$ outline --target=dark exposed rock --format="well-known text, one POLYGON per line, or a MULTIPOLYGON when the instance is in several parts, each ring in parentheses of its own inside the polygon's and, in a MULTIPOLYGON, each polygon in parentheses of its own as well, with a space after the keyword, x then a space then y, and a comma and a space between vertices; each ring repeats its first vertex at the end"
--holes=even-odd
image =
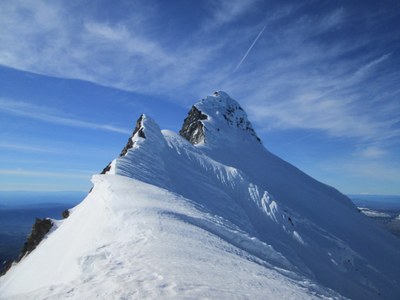
MULTIPOLYGON (((19 255, 18 259, 14 261, 10 260, 4 262, 2 268, 0 268, 1 272, 0 271, 0 276, 2 276, 7 273, 7 272, 12 266, 14 262, 18 262, 25 256, 32 252, 39 244, 51 229, 53 225, 52 221, 49 219, 44 219, 36 218, 35 222, 32 227, 32 230, 25 243, 19 255)), ((63 214, 64 217, 65 210, 63 214)), ((68 214, 69 216, 69 211, 68 214)))
POLYGON ((135 135, 137 133, 139 137, 144 138, 146 138, 143 129, 142 125, 143 117, 145 116, 141 115, 137 121, 136 124, 136 126, 133 132, 126 145, 121 152, 120 156, 125 156, 129 149, 133 147, 133 143, 132 139, 135 135))
POLYGON ((71 212, 67 209, 63 211, 62 214, 63 219, 65 219, 69 217, 70 213, 71 212))
POLYGON ((7 260, 3 262, 3 266, 0 267, 0 276, 2 276, 7 273, 7 272, 12 266, 14 262, 13 260, 7 260))
POLYGON ((188 116, 184 121, 182 128, 179 132, 179 134, 193 144, 197 144, 204 140, 204 126, 201 120, 206 120, 208 116, 204 114, 194 106, 193 106, 190 111, 189 110, 188 116))
MULTIPOLYGON (((129 149, 133 147, 133 143, 132 139, 137 133, 140 138, 146 138, 144 132, 142 125, 143 117, 145 116, 141 115, 137 121, 136 124, 136 126, 132 134, 128 140, 127 143, 120 153, 120 157, 125 156, 129 149)), ((106 174, 111 168, 111 163, 113 162, 110 162, 102 171, 100 174, 106 174)))
POLYGON ((109 170, 110 172, 111 166, 111 161, 102 171, 100 174, 106 174, 109 170))
POLYGON ((28 237, 26 242, 25 242, 22 250, 17 261, 20 261, 24 256, 28 254, 36 248, 43 239, 48 232, 49 232, 53 225, 52 221, 49 219, 44 219, 36 218, 36 220, 33 226, 32 227, 32 231, 30 235, 28 237))

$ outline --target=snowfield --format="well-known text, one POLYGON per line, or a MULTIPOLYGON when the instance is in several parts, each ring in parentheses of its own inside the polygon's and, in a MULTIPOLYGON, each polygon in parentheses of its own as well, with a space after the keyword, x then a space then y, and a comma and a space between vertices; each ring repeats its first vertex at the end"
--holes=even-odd
POLYGON ((269 246, 242 232, 238 232, 224 219, 206 212, 191 201, 169 191, 126 177, 107 175, 93 177, 95 188, 83 202, 75 208, 71 216, 34 251, 8 273, 6 280, 2 282, 2 297, 13 299, 85 299, 98 298, 102 299, 185 298, 207 297, 211 298, 288 299, 309 299, 310 295, 331 297, 335 294, 296 274, 273 266, 267 262, 280 255, 269 246))
POLYGON ((94 175, 93 180, 94 188, 82 203, 73 209, 69 218, 57 223, 58 227, 32 252, 0 279, 0 299, 11 299, 196 299, 201 298, 234 299, 305 299, 316 298, 339 299, 400 299, 400 241, 374 224, 358 211, 348 198, 333 188, 319 182, 269 152, 263 147, 240 105, 223 92, 218 92, 195 104, 195 115, 185 121, 185 135, 195 135, 194 146, 175 132, 163 130, 148 116, 142 116, 128 144, 130 149, 111 163, 105 175, 94 175))

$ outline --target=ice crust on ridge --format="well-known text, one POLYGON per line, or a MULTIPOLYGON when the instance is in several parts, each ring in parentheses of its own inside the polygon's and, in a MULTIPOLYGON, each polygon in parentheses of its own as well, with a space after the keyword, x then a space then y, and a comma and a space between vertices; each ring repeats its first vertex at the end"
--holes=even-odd
POLYGON ((0 298, 12 299, 67 298, 77 299, 103 297, 110 299, 133 298, 196 298, 306 299, 319 298, 340 299, 345 297, 355 299, 397 299, 400 294, 400 242, 395 237, 378 227, 360 213, 348 198, 333 188, 317 181, 266 150, 259 141, 245 113, 238 103, 223 92, 218 92, 195 104, 194 117, 185 120, 180 135, 160 128, 152 119, 145 115, 140 118, 123 154, 111 163, 106 174, 93 176, 94 189, 49 236, 30 254, 0 279, 0 298), (199 141, 197 129, 203 128, 203 140, 199 141))

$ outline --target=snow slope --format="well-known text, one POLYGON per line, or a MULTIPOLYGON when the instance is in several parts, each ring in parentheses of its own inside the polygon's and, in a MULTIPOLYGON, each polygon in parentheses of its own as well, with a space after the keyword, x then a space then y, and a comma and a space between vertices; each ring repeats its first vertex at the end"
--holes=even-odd
POLYGON ((99 298, 103 299, 158 298, 174 298, 178 296, 184 298, 210 297, 235 298, 262 298, 265 294, 275 299, 285 297, 296 299, 307 298, 311 295, 330 295, 334 293, 321 290, 306 279, 271 266, 255 255, 250 254, 239 246, 257 247, 258 255, 275 256, 274 250, 245 233, 236 231, 220 217, 205 212, 190 200, 169 191, 132 179, 119 176, 105 175, 93 177, 95 188, 85 200, 75 208, 71 216, 55 231, 30 255, 26 257, 22 263, 14 267, 2 282, 2 296, 20 299, 64 298, 83 299, 99 298), (239 247, 231 243, 233 236, 239 247))
POLYGON ((13 299, 56 299, 70 297, 74 299, 99 298, 103 299, 162 298, 307 299, 311 298, 396 299, 400 294, 400 241, 376 226, 358 211, 348 198, 336 190, 315 180, 272 154, 265 149, 240 105, 223 92, 217 92, 195 104, 194 114, 186 119, 182 135, 192 141, 193 145, 176 133, 160 129, 152 119, 143 115, 139 120, 135 131, 122 155, 111 163, 106 174, 93 176, 94 188, 84 201, 73 210, 69 218, 59 222, 58 227, 29 255, 0 279, 0 298, 13 299))

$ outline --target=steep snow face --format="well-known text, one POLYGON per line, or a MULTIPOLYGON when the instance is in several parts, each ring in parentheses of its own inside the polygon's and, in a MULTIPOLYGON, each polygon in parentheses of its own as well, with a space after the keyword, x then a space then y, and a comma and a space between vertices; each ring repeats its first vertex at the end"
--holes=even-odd
POLYGON ((234 168, 245 174, 260 191, 267 191, 281 211, 285 212, 286 218, 294 226, 287 226, 281 219, 274 227, 266 226, 264 219, 252 218, 262 240, 268 240, 277 250, 288 254, 289 259, 302 270, 308 270, 319 282, 353 298, 359 297, 356 285, 367 286, 371 292, 368 297, 373 298, 382 291, 390 288, 391 284, 384 277, 400 279, 399 241, 377 228, 362 216, 348 198, 333 188, 315 180, 288 163, 275 156, 254 140, 253 135, 244 130, 236 130, 237 126, 226 125, 219 112, 224 111, 225 105, 229 107, 237 106, 236 102, 225 93, 219 91, 217 95, 206 97, 195 105, 203 113, 211 117, 204 122, 204 143, 195 144, 196 148, 208 157, 220 163, 234 168), (396 264, 386 258, 396 256, 396 264), (224 100, 215 101, 221 94, 224 100), (383 252, 388 256, 378 255, 383 252), (218 127, 225 130, 218 131, 218 127), (382 239, 388 240, 382 243, 382 239))
POLYGON ((203 298, 291 298, 295 299, 319 297, 366 299, 396 299, 400 293, 400 242, 395 237, 379 228, 356 210, 349 199, 336 190, 317 181, 267 151, 259 141, 243 109, 225 93, 219 92, 197 103, 192 109, 179 135, 167 130, 161 131, 157 124, 145 115, 139 118, 134 132, 120 156, 109 165, 105 175, 94 176, 94 189, 89 195, 53 233, 34 251, 0 280, 0 295, 33 298, 91 298, 102 295, 108 298, 136 297, 141 298, 203 298))

